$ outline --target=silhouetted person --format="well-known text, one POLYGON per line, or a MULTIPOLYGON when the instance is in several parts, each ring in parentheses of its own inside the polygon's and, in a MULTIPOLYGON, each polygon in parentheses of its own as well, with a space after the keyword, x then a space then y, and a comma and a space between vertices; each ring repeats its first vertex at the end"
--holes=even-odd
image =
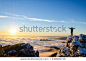
POLYGON ((73 36, 73 29, 76 29, 72 27, 68 29, 72 30, 71 31, 71 36, 73 36))

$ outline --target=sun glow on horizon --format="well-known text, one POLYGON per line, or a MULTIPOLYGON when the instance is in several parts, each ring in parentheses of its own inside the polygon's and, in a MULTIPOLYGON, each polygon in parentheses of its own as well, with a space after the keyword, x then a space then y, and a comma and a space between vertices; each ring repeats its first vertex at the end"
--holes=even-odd
POLYGON ((9 31, 13 34, 15 34, 16 33, 16 29, 12 29, 9 31))

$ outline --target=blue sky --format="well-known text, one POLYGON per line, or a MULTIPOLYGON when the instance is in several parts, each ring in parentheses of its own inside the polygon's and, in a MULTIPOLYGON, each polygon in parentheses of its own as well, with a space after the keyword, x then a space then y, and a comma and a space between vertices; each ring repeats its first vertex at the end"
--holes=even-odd
MULTIPOLYGON (((19 32, 19 27, 23 26, 24 25, 30 27, 28 26, 38 25, 36 26, 46 27, 51 26, 51 25, 55 27, 59 27, 63 25, 66 27, 66 32, 58 32, 56 33, 57 32, 50 33, 52 32, 46 33, 48 32, 43 32, 46 34, 57 35, 62 34, 60 35, 65 34, 63 35, 67 34, 68 35, 70 31, 69 31, 68 27, 75 27, 76 29, 74 30, 74 34, 79 34, 81 33, 86 34, 86 1, 84 0, 0 0, 0 32, 6 32, 10 30, 10 28, 14 27, 15 29, 16 27, 18 31, 16 32, 19 32)), ((41 32, 40 34, 42 34, 41 32)))

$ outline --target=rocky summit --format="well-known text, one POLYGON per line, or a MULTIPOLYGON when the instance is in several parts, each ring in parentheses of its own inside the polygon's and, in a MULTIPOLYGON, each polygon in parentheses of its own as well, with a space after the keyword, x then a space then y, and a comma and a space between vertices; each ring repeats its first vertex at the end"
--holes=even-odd
POLYGON ((60 50, 57 55, 59 57, 86 57, 86 35, 82 34, 78 35, 80 36, 69 36, 71 35, 68 36, 66 41, 68 42, 60 48, 60 50))

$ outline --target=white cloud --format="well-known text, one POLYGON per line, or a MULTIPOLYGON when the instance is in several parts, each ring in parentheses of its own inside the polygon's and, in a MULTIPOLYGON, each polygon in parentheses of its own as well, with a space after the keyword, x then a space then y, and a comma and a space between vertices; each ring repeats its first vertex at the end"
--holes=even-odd
POLYGON ((68 23, 67 21, 57 21, 57 22, 68 23))
POLYGON ((86 23, 86 22, 77 22, 85 25, 86 23))
POLYGON ((7 12, 3 12, 3 13, 15 16, 20 16, 20 15, 8 13, 7 12))
POLYGON ((8 16, 4 16, 0 15, 0 18, 8 18, 8 16))
POLYGON ((51 20, 45 19, 33 18, 29 18, 26 16, 22 16, 26 19, 28 19, 34 21, 40 21, 51 22, 58 22, 69 23, 65 21, 61 21, 51 20))
POLYGON ((8 17, 8 19, 13 19, 13 20, 17 19, 24 20, 23 18, 17 17, 8 17))
POLYGON ((57 22, 53 20, 44 19, 32 18, 24 18, 27 19, 34 21, 40 21, 51 22, 57 22))
POLYGON ((2 13, 8 14, 13 16, 7 18, 12 19, 18 19, 23 20, 28 19, 32 21, 38 21, 51 22, 58 22, 65 23, 69 23, 66 21, 60 21, 52 20, 44 19, 34 18, 30 18, 24 15, 20 15, 14 14, 4 12, 2 13))
POLYGON ((73 20, 70 21, 73 23, 75 23, 75 21, 73 20))

